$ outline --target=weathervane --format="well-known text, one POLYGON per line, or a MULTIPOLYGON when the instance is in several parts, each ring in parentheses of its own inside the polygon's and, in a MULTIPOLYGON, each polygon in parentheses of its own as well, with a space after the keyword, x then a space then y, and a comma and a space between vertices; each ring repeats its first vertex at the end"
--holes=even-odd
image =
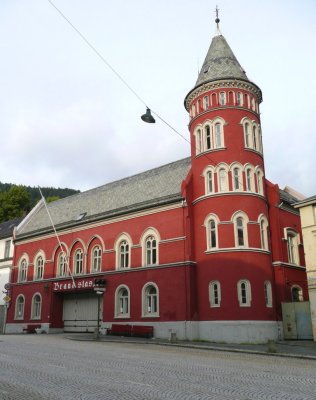
POLYGON ((216 17, 215 21, 217 26, 217 33, 220 34, 221 34, 219 27, 219 21, 220 23, 219 14, 219 9, 217 5, 216 4, 215 14, 216 12, 216 17))

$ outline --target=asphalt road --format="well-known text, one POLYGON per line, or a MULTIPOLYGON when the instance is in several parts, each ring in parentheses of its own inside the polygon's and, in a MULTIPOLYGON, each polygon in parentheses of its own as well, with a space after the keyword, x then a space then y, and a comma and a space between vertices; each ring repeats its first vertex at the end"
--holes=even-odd
POLYGON ((68 340, 64 335, 8 335, 0 337, 0 400, 75 399, 110 399, 131 400, 190 399, 250 400, 257 399, 316 400, 316 361, 282 357, 171 347, 156 345, 77 341, 68 340))

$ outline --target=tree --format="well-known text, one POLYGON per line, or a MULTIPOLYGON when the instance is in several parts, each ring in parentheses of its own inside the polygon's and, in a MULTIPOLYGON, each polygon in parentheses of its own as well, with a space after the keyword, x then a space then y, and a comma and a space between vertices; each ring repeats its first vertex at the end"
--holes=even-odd
POLYGON ((49 196, 51 197, 47 197, 46 200, 47 203, 51 203, 52 202, 60 199, 60 197, 58 196, 49 196))
POLYGON ((30 196, 25 186, 20 185, 14 185, 8 190, 10 191, 0 193, 0 222, 7 221, 16 218, 21 217, 31 210, 31 204, 30 196))

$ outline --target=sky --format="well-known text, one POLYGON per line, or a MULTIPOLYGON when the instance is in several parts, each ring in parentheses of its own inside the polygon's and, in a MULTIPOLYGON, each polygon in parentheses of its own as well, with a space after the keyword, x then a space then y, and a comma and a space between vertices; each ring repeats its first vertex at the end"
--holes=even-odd
POLYGON ((188 140, 188 115, 183 104, 186 94, 193 88, 215 31, 215 8, 218 3, 220 18, 220 29, 249 78, 260 87, 263 93, 261 115, 266 177, 283 188, 287 185, 309 197, 316 194, 316 134, 314 126, 316 83, 316 23, 316 0, 235 0, 161 0, 157 1, 141 0, 0 0, 0 138, 1 142, 0 182, 46 187, 67 187, 83 191, 189 156, 190 150, 189 143, 171 129, 168 124, 188 140), (156 124, 145 124, 140 117, 145 111, 145 104, 169 124, 156 118, 156 124), (88 46, 83 37, 92 45, 99 55, 88 46), (62 17, 55 7, 62 12, 69 22, 62 17))

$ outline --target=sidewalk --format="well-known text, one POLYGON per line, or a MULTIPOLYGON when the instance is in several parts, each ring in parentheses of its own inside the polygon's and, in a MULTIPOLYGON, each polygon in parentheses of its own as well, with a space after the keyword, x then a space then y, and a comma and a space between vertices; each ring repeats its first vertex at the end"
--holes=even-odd
POLYGON ((171 342, 165 339, 128 337, 119 336, 101 335, 99 339, 95 338, 94 334, 87 334, 79 333, 77 334, 65 334, 65 338, 72 340, 125 343, 149 344, 179 347, 184 347, 196 349, 237 352, 286 357, 291 357, 311 359, 316 360, 316 342, 312 341, 305 341, 301 340, 297 341, 281 341, 263 344, 226 344, 201 341, 179 341, 171 342))

